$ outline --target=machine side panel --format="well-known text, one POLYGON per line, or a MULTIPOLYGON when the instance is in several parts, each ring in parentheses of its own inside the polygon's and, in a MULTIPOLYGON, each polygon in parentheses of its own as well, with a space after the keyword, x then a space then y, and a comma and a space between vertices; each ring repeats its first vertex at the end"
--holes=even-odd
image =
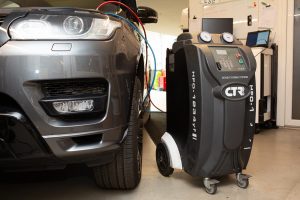
POLYGON ((256 109, 255 111, 256 103, 256 97, 255 90, 256 92, 255 78, 253 78, 250 82, 250 88, 251 94, 247 100, 246 109, 247 115, 246 113, 245 126, 245 132, 243 140, 243 144, 240 151, 241 157, 239 162, 242 168, 242 169, 246 169, 250 156, 252 148, 254 135, 255 131, 255 123, 256 109))
MULTIPOLYGON (((199 58, 199 50, 196 46, 192 45, 186 45, 184 48, 186 59, 187 64, 186 66, 188 82, 188 89, 187 87, 188 94, 187 99, 189 103, 185 109, 189 110, 187 120, 188 118, 188 129, 186 129, 187 138, 186 143, 184 147, 183 154, 184 155, 183 160, 184 170, 189 173, 192 174, 195 168, 195 164, 200 161, 199 160, 198 154, 203 141, 204 142, 209 143, 209 139, 202 141, 201 130, 203 129, 202 126, 203 125, 202 120, 205 120, 202 115, 204 107, 202 105, 202 97, 201 93, 203 88, 200 77, 202 72, 200 67, 199 58)), ((205 161, 205 155, 201 160, 205 161)), ((206 124, 210 127, 210 122, 206 124)), ((210 116, 205 116, 208 118, 210 116)))
POLYGON ((188 89, 189 85, 187 77, 186 57, 183 48, 179 50, 174 54, 169 51, 167 54, 167 67, 166 71, 167 75, 167 132, 171 134, 178 146, 180 151, 185 145, 187 140, 187 134, 189 119, 189 99, 188 101, 189 90, 188 89))

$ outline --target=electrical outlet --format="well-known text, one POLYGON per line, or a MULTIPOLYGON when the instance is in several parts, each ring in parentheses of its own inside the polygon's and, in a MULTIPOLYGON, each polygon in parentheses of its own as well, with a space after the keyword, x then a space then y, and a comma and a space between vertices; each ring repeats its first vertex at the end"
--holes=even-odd
POLYGON ((248 26, 252 26, 252 15, 249 15, 248 18, 248 24, 247 22, 248 26))

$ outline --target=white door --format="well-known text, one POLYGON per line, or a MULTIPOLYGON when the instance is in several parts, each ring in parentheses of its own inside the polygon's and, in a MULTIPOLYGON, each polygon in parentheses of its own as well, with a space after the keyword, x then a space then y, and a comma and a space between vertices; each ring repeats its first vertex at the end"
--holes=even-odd
POLYGON ((287 126, 300 126, 300 0, 288 0, 288 10, 287 41, 287 53, 286 86, 286 113, 285 122, 287 126))

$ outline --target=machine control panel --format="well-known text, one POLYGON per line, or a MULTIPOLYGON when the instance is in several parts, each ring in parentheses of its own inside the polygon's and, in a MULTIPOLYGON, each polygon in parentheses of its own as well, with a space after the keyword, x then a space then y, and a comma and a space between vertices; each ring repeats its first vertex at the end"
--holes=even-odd
POLYGON ((216 63, 217 67, 219 71, 230 72, 249 71, 249 69, 245 62, 245 61, 244 57, 240 54, 239 49, 236 47, 209 47, 212 53, 216 63))

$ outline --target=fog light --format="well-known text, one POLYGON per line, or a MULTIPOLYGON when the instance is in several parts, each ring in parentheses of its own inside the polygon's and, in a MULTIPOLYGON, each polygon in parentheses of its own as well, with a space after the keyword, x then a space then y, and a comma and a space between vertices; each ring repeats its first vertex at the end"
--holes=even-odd
POLYGON ((94 100, 77 100, 75 101, 69 101, 53 102, 53 106, 56 111, 60 113, 74 113, 79 112, 77 113, 84 112, 93 111, 94 107, 94 100))

